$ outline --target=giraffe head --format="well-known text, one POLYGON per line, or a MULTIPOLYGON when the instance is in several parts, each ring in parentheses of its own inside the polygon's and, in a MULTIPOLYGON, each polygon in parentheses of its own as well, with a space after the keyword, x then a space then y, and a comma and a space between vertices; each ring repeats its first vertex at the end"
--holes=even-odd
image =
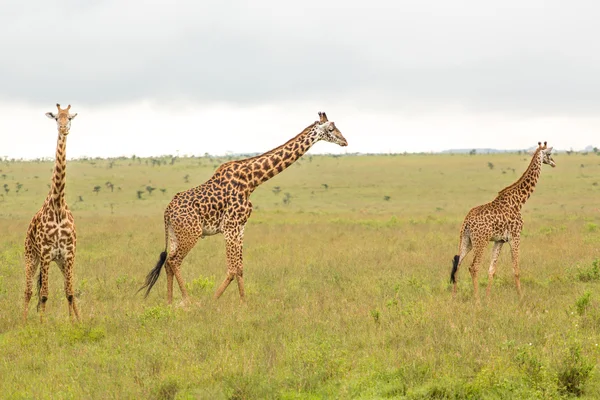
POLYGON ((555 163, 551 155, 553 147, 547 147, 547 142, 544 142, 543 146, 542 143, 538 142, 538 150, 540 153, 541 158, 542 156, 542 163, 550 165, 551 167, 555 167, 555 163))
POLYGON ((316 130, 318 134, 319 140, 324 140, 333 143, 337 144, 343 147, 348 145, 347 141, 336 127, 334 122, 328 120, 325 112, 319 112, 320 121, 315 122, 316 130))
POLYGON ((73 114, 69 113, 71 106, 70 104, 66 109, 61 109, 60 104, 56 104, 58 111, 58 113, 49 112, 44 114, 49 118, 56 120, 59 134, 64 135, 68 135, 70 130, 71 120, 77 116, 77 113, 73 114))

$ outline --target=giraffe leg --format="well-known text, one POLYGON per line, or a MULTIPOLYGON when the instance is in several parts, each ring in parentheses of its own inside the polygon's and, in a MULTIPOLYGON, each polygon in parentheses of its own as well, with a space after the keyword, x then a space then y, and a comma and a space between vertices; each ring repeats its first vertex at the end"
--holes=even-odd
POLYGON ((66 259, 63 266, 61 266, 64 276, 65 295, 68 301, 69 311, 69 316, 72 320, 73 314, 77 321, 80 321, 80 317, 77 305, 74 297, 73 278, 74 254, 66 259))
POLYGON ((513 268, 517 293, 520 299, 522 298, 522 294, 520 282, 520 276, 519 255, 520 236, 516 235, 511 239, 510 243, 512 256, 513 268))
POLYGON ((471 273, 474 290, 474 295, 476 303, 478 304, 480 303, 478 291, 478 278, 477 276, 481 261, 485 248, 485 243, 482 244, 476 244, 474 251, 474 257, 470 269, 470 273, 471 273))
MULTIPOLYGON (((168 293, 168 301, 170 305, 172 302, 172 279, 174 275, 182 295, 182 301, 184 304, 188 302, 188 293, 186 288, 185 283, 181 275, 180 267, 183 260, 183 258, 178 250, 173 253, 169 255, 166 262, 167 264, 167 271, 171 270, 171 282, 170 286, 171 288, 170 293, 171 291, 170 297, 168 293)), ((167 279, 169 279, 169 272, 167 272, 167 279)))
POLYGON ((24 297, 23 319, 24 323, 27 319, 29 304, 33 291, 33 279, 37 270, 39 265, 39 261, 30 251, 26 249, 25 259, 26 263, 25 268, 26 281, 24 297))
POLYGON ((492 252, 491 263, 489 268, 488 277, 488 285, 486 291, 486 297, 489 301, 491 293, 491 289, 496 270, 496 266, 499 255, 504 242, 500 241, 494 243, 492 252))
POLYGON ((41 261, 39 281, 38 283, 39 295, 38 310, 40 314, 40 322, 43 322, 45 312, 46 304, 48 297, 48 277, 49 271, 50 259, 44 256, 41 261))
POLYGON ((166 270, 167 278, 167 296, 168 304, 172 304, 173 296, 173 278, 174 274, 172 269, 168 263, 166 263, 165 270, 166 270))
POLYGON ((456 273, 462 262, 466 256, 472 249, 472 243, 470 237, 465 235, 461 238, 458 259, 456 266, 456 271, 454 271, 453 280, 454 280, 453 285, 453 297, 455 297, 457 290, 457 284, 456 273))
POLYGON ((234 278, 236 278, 240 294, 240 298, 243 302, 245 294, 243 278, 243 260, 242 256, 243 238, 243 230, 234 228, 225 232, 226 246, 226 252, 228 268, 228 272, 227 276, 215 293, 214 298, 218 299, 226 289, 234 278))

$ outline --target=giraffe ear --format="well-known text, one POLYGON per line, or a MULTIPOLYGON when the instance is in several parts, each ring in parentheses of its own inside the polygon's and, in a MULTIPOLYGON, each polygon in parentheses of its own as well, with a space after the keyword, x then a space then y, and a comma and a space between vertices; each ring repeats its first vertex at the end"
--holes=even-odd
POLYGON ((49 112, 45 113, 46 116, 51 119, 56 119, 56 115, 55 114, 51 112, 49 112))
POLYGON ((328 121, 327 117, 325 112, 318 112, 318 114, 320 118, 320 123, 323 123, 328 121))
POLYGON ((72 114, 69 114, 69 119, 71 119, 71 120, 75 118, 78 114, 76 113, 72 114))
POLYGON ((549 147, 546 149, 546 153, 549 154, 552 152, 553 147, 549 147))

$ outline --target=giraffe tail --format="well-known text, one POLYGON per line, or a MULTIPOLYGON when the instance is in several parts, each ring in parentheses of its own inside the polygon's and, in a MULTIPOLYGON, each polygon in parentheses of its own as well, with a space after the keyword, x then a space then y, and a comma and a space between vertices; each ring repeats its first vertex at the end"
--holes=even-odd
POLYGON ((451 282, 452 283, 456 283, 456 271, 457 273, 460 257, 460 255, 455 255, 453 259, 453 265, 450 278, 451 282))
POLYGON ((156 265, 146 276, 145 283, 137 292, 142 291, 140 290, 146 289, 145 298, 147 297, 150 291, 158 279, 162 268, 166 261, 167 257, 167 250, 161 252, 159 259, 156 265))

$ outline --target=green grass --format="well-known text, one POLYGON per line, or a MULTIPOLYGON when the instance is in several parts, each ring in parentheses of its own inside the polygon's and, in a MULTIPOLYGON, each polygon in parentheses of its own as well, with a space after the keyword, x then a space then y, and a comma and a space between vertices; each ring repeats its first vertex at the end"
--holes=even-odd
MULTIPOLYGON (((70 324, 60 271, 52 265, 46 323, 40 325, 32 299, 28 323, 21 322, 24 281, 23 240, 30 220, 47 195, 52 162, 0 162, 0 319, 0 392, 5 399, 99 398, 212 399, 299 399, 346 398, 370 399, 557 398, 572 395, 600 398, 600 378, 596 366, 600 358, 600 185, 600 157, 593 155, 557 155, 555 169, 545 166, 537 189, 523 209, 525 226, 521 243, 521 279, 525 297, 519 302, 515 291, 508 247, 501 254, 491 300, 475 308, 468 268, 471 254, 458 272, 459 295, 452 301, 449 280, 452 256, 457 252, 459 227, 469 208, 492 200, 497 192, 517 179, 529 163, 529 155, 505 154, 501 155, 427 155, 339 157, 307 156, 261 187, 251 196, 255 210, 245 230, 245 276, 247 303, 241 306, 234 282, 218 302, 211 297, 226 273, 223 237, 218 236, 202 239, 184 261, 182 273, 194 300, 190 307, 167 306, 164 272, 147 300, 135 294, 164 247, 163 210, 175 193, 203 182, 223 159, 190 158, 160 165, 147 159, 88 160, 68 162, 67 199, 77 224, 76 291, 83 322, 70 324), (23 185, 16 195, 16 182, 23 185), (145 187, 156 187, 150 195, 145 187)), ((480 286, 486 288, 491 245, 480 270, 480 286)), ((181 296, 175 284, 176 304, 181 296)))

